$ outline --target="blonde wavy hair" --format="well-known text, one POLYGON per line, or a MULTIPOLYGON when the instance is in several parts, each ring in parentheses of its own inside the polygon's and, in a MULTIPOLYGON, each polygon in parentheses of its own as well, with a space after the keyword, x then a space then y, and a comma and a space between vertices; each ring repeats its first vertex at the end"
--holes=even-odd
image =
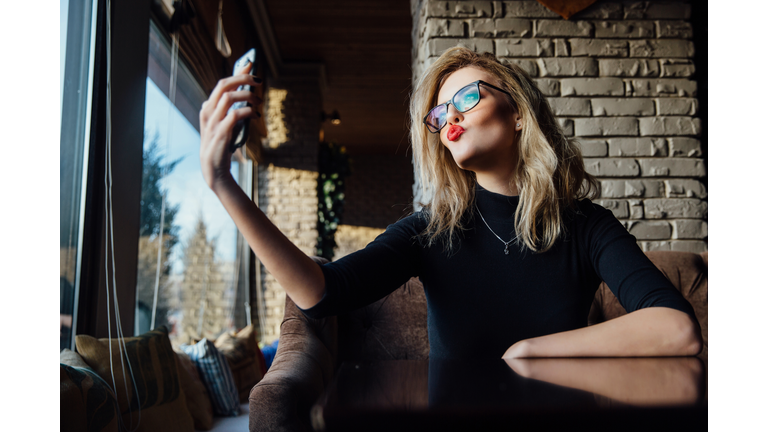
POLYGON ((454 235, 465 229, 467 210, 474 205, 476 180, 474 173, 459 168, 448 149, 441 143, 439 135, 430 133, 422 120, 429 110, 438 104, 437 95, 444 80, 455 71, 467 67, 481 68, 499 81, 495 84, 509 92, 512 98, 506 97, 514 111, 520 115, 523 126, 517 138, 519 160, 509 160, 515 167, 516 178, 512 180, 518 188, 520 201, 514 219, 518 245, 539 253, 549 250, 564 231, 563 216, 565 209, 575 207, 575 201, 585 198, 595 199, 600 193, 599 184, 593 176, 586 172, 580 149, 576 142, 567 138, 561 129, 545 97, 525 71, 515 64, 503 64, 491 53, 478 54, 466 48, 456 47, 446 51, 426 70, 415 86, 410 105, 411 139, 415 165, 419 173, 422 196, 429 196, 429 191, 433 191, 431 201, 422 203, 430 220, 424 234, 430 245, 442 237, 447 250, 453 249, 454 235))

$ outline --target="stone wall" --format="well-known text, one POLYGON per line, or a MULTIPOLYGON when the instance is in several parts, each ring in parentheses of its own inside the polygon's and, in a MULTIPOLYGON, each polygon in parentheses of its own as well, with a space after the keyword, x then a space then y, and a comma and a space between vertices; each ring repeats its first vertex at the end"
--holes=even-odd
POLYGON ((564 130, 580 142, 588 171, 599 178, 603 189, 600 204, 614 212, 644 250, 673 250, 701 252, 707 249, 707 206, 705 149, 701 142, 702 123, 699 117, 691 8, 707 6, 681 2, 598 2, 566 20, 535 1, 449 1, 411 0, 414 15, 413 80, 443 52, 450 47, 464 46, 479 52, 491 52, 504 61, 516 63, 528 72, 546 95, 564 130))
MULTIPOLYGON (((271 221, 300 249, 308 255, 314 255, 317 241, 317 159, 319 143, 319 114, 321 110, 321 95, 316 76, 315 78, 272 80, 268 83, 269 91, 265 99, 265 112, 268 135, 263 144, 262 161, 257 165, 258 205, 271 221)), ((265 309, 264 328, 260 328, 260 340, 269 344, 278 338, 284 313, 285 291, 261 265, 261 283, 265 309)), ((255 315, 259 313, 253 298, 255 315)))

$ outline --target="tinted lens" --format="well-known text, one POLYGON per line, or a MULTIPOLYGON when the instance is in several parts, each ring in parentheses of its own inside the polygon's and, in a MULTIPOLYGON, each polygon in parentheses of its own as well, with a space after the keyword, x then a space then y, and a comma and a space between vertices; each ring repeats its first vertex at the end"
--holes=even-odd
POLYGON ((470 109, 477 105, 480 99, 480 95, 478 89, 478 84, 473 84, 460 89, 456 94, 453 99, 454 106, 461 112, 465 112, 470 109))
POLYGON ((432 109, 428 114, 426 118, 426 123, 429 129, 433 132, 437 133, 446 122, 447 112, 446 105, 439 105, 432 109))

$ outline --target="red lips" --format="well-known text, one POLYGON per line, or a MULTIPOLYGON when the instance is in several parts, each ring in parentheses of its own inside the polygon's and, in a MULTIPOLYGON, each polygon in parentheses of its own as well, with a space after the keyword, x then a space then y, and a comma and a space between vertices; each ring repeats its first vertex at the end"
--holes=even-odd
POLYGON ((465 129, 460 126, 455 125, 451 125, 448 130, 447 135, 448 140, 450 141, 454 141, 458 139, 461 134, 465 132, 465 129))

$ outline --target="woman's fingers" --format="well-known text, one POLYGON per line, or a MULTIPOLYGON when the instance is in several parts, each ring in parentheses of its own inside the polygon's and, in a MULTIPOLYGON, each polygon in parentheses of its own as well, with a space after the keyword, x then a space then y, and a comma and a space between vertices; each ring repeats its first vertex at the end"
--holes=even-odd
POLYGON ((235 90, 242 85, 249 85, 253 87, 257 87, 261 85, 261 80, 249 74, 239 74, 234 76, 222 79, 218 82, 207 101, 203 105, 201 109, 200 116, 201 122, 207 122, 207 120, 211 118, 222 97, 229 92, 235 90))
POLYGON ((261 98, 257 97, 255 93, 247 90, 242 90, 238 91, 234 91, 228 92, 221 96, 217 105, 210 117, 210 119, 214 121, 222 119, 227 115, 231 106, 237 102, 249 102, 253 107, 257 107, 264 102, 261 98))

